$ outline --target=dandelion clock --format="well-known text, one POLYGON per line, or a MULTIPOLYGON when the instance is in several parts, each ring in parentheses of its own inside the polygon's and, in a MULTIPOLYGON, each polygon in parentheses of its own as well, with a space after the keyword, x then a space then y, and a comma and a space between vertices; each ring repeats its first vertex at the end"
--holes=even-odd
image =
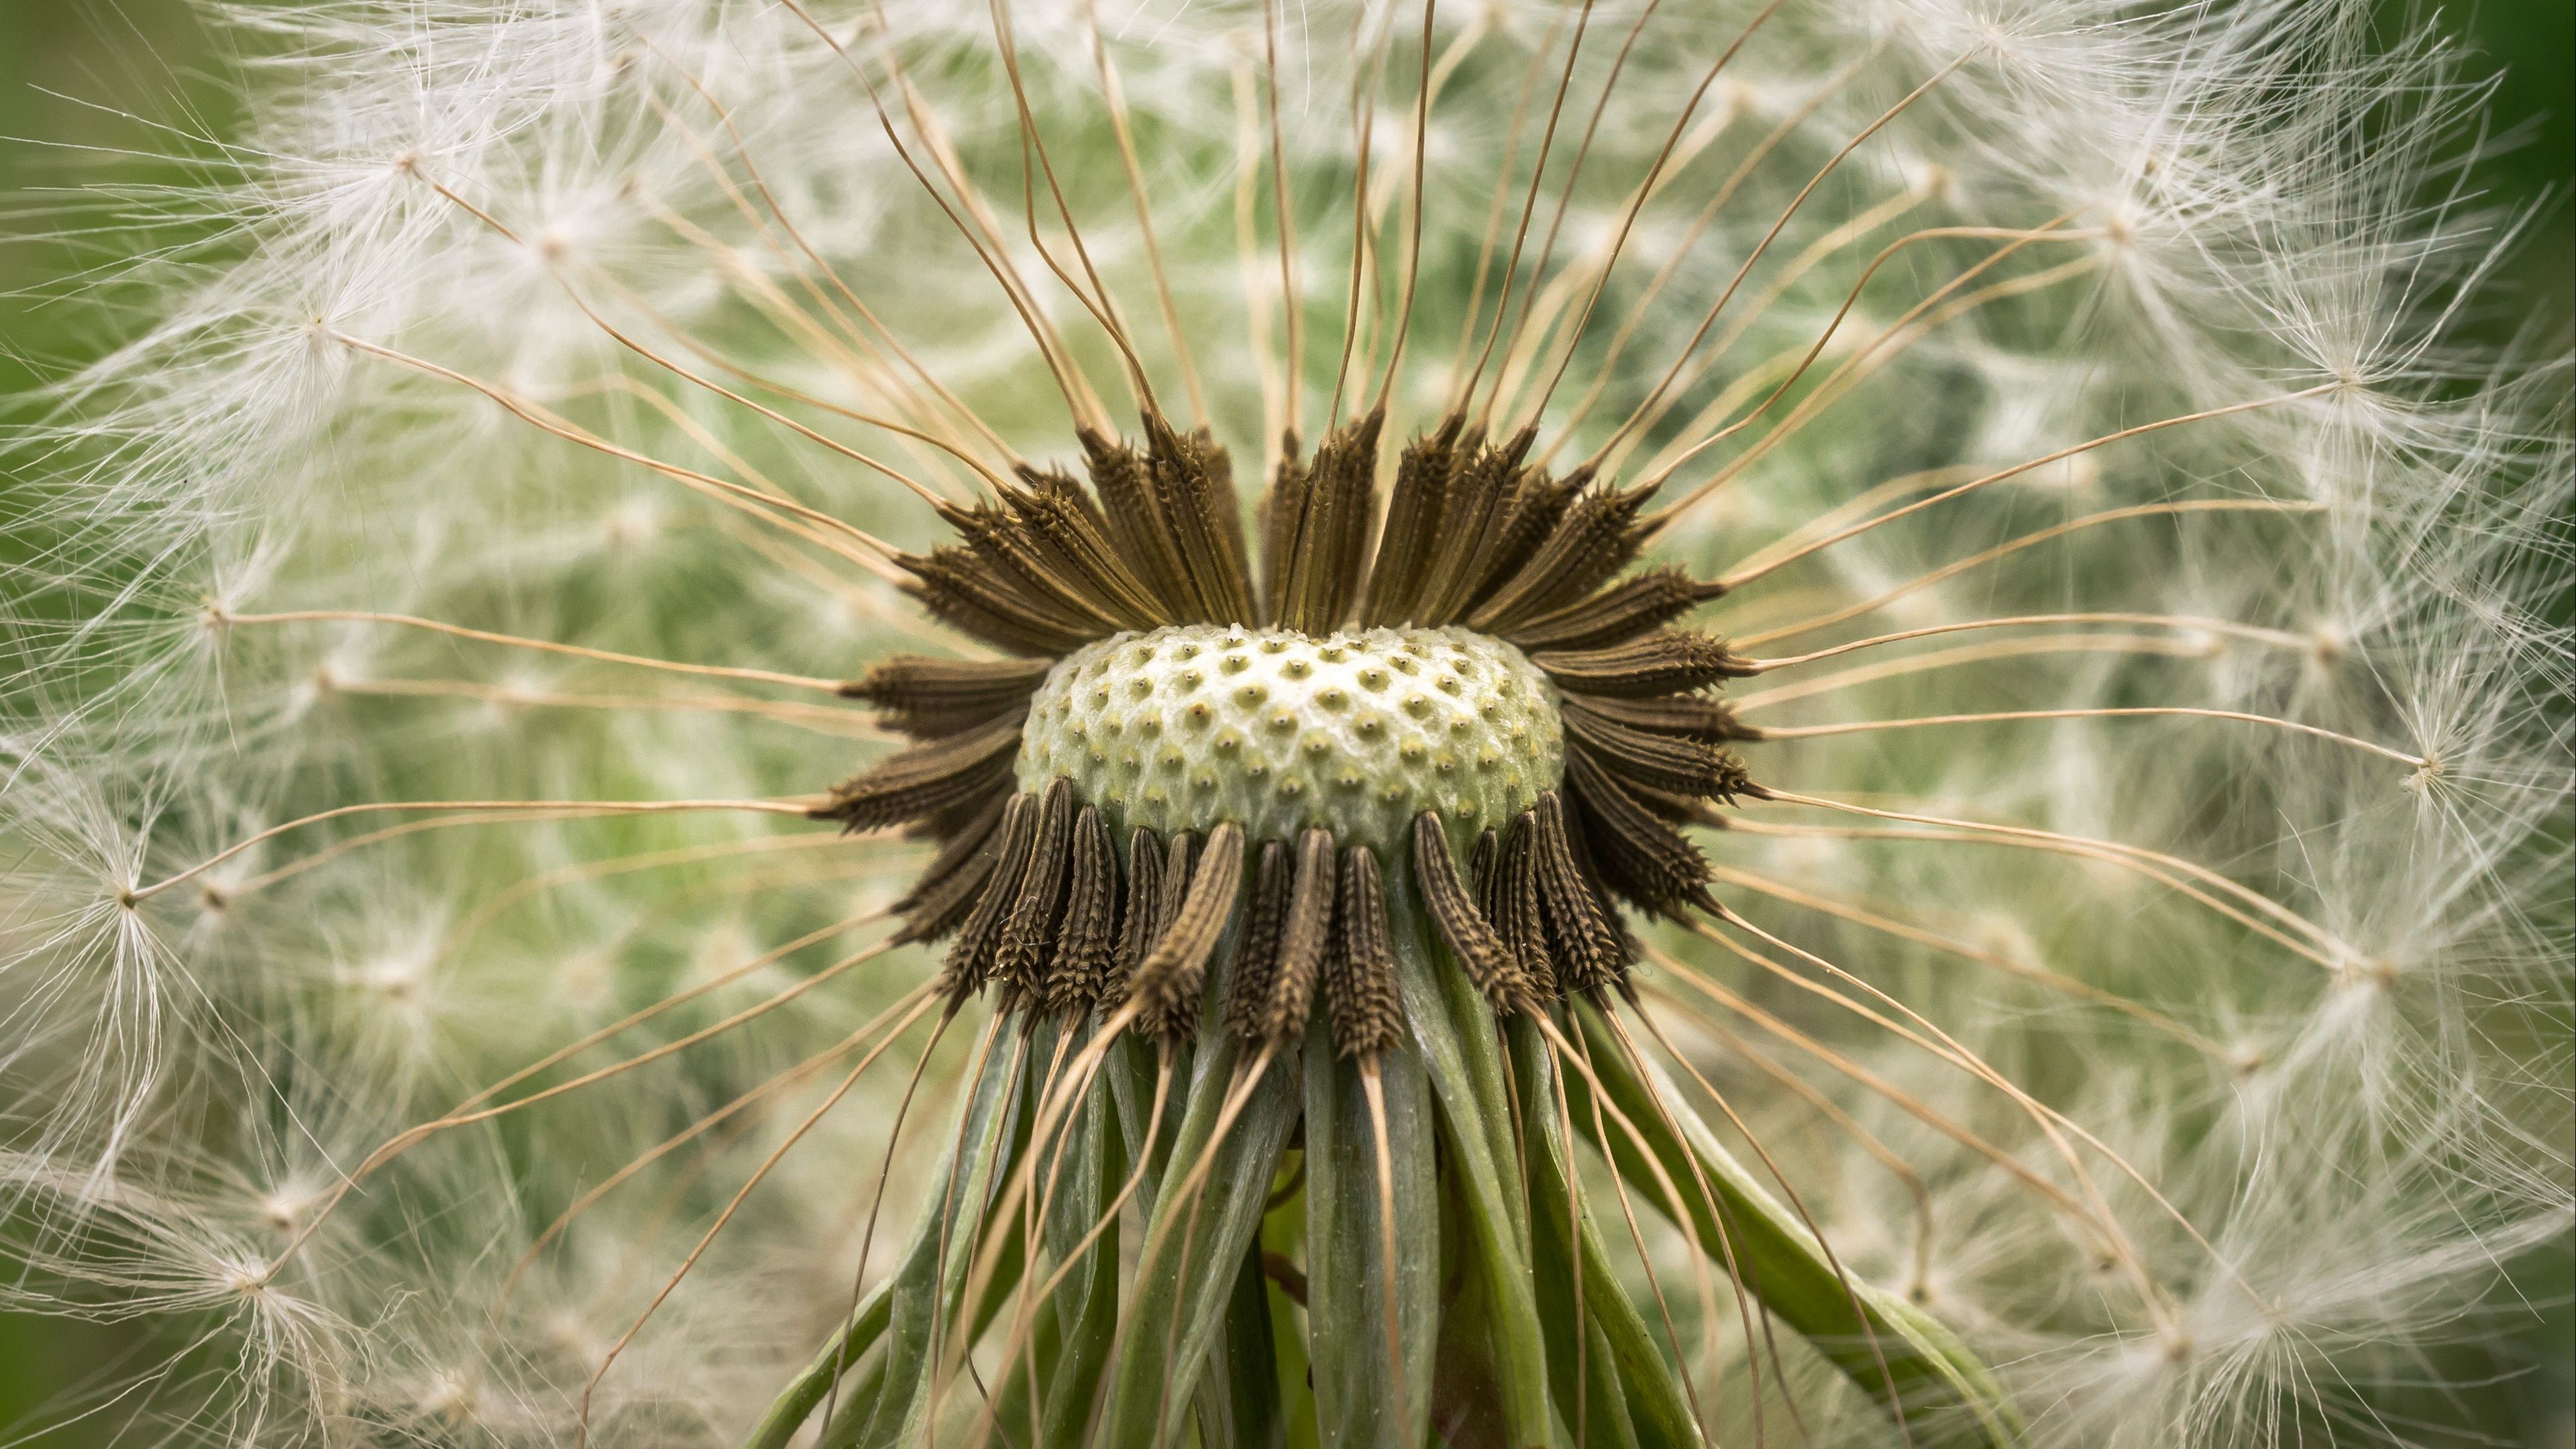
POLYGON ((1699 0, 322 0, 225 8, 243 114, 181 187, 130 198, 198 239, 106 231, 121 344, 29 402, 11 442, 0 991, 9 1306, 130 1324, 138 1350, 63 1401, 132 1444, 701 1446, 2238 1446, 2419 1443, 2421 1385, 2499 1330, 2499 1265, 2569 1229, 2568 386, 2563 337, 2483 350, 2459 322, 2515 227, 2460 183, 2482 102, 2432 41, 2373 47, 2368 4, 1699 0))

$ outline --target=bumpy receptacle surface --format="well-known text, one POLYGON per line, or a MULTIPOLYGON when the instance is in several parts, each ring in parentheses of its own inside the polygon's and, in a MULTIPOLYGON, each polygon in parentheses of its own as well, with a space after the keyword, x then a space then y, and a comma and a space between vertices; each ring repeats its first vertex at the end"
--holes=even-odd
POLYGON ((1200 624, 1119 635, 1065 656, 1034 696, 1016 767, 1020 789, 1035 792, 1066 776, 1121 834, 1141 824, 1164 833, 1235 820, 1251 839, 1291 839, 1308 826, 1324 826, 1345 844, 1368 844, 1384 859, 1398 859, 1416 814, 1432 808, 1462 837, 1506 823, 1562 779, 1563 741, 1553 686, 1509 644, 1457 629, 1376 629, 1320 635, 1200 624))

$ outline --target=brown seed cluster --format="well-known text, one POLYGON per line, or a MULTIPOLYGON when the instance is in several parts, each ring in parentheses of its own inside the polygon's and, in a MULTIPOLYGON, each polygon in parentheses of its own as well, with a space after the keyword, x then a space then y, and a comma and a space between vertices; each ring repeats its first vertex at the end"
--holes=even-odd
POLYGON ((1617 987, 1633 956, 1617 910, 1711 909, 1706 861, 1681 833, 1747 784, 1727 741, 1743 736, 1712 689, 1748 667, 1717 638, 1672 625, 1719 590, 1672 568, 1628 572, 1646 536, 1638 514, 1649 493, 1531 464, 1532 432, 1493 442, 1454 416, 1401 450, 1380 524, 1379 453, 1382 413, 1336 429, 1308 458, 1291 443, 1258 511, 1262 572, 1257 587, 1226 450, 1148 413, 1141 447, 1084 433, 1087 480, 1030 467, 986 505, 950 511, 960 541, 905 560, 915 594, 936 617, 1015 656, 997 661, 886 660, 845 690, 919 742, 841 784, 818 814, 859 830, 902 826, 942 847, 902 906, 906 939, 951 938, 943 984, 958 997, 996 984, 1014 1003, 1063 1014, 1131 1004, 1138 1028, 1164 1038, 1194 1031, 1209 1011, 1246 1041, 1281 1044, 1302 1034, 1319 996, 1341 1052, 1369 1056, 1401 1040, 1387 880, 1373 840, 1411 856, 1405 880, 1461 967, 1498 1010, 1534 1010, 1561 996, 1617 987), (1165 813, 1118 836, 1126 802, 1088 797, 1071 773, 1030 779, 1021 752, 1035 697, 1045 699, 1049 725, 1088 739, 1057 665, 1107 639, 1186 624, 1316 637, 1347 631, 1447 629, 1505 643, 1551 686, 1563 771, 1494 819, 1454 822, 1477 835, 1463 873, 1441 814, 1421 808, 1406 840, 1337 825, 1327 802, 1288 825, 1165 813), (1221 1003, 1205 1000, 1212 964, 1229 982, 1221 1003))

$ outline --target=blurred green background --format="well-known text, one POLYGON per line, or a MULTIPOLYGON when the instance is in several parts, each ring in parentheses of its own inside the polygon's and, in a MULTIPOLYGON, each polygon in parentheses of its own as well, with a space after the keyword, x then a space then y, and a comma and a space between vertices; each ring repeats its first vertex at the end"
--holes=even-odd
MULTIPOLYGON (((74 279, 112 253, 92 251, 67 233, 145 219, 138 210, 105 205, 82 189, 106 178, 124 183, 181 180, 187 172, 167 159, 173 132, 221 134, 234 111, 187 0, 0 0, 0 397, 11 396, 95 353, 108 338, 74 279)), ((2473 325, 2499 342, 2533 321, 2563 330, 2576 315, 2576 73, 2576 0, 2490 0, 2439 9, 2391 2, 2385 12, 2392 31, 2410 14, 2425 15, 2478 52, 2477 73, 2499 76, 2493 114, 2507 146, 2480 165, 2488 195, 2506 204, 2542 206, 2529 240, 2478 301, 2473 325)), ((2429 1421, 2471 1420, 2462 1431, 2427 1435, 2426 1445, 2494 1444, 2576 1449, 2576 1256, 2563 1244, 2520 1262, 2498 1308, 2525 1300, 2537 1310, 2501 1355, 2478 1352, 2441 1365, 2445 1379, 2490 1385, 2420 1405, 2429 1421)), ((151 1351, 136 1329, 0 1315, 0 1446, 87 1449, 138 1444, 114 1433, 119 1414, 64 1420, 69 1406, 117 1380, 134 1353, 151 1351)))

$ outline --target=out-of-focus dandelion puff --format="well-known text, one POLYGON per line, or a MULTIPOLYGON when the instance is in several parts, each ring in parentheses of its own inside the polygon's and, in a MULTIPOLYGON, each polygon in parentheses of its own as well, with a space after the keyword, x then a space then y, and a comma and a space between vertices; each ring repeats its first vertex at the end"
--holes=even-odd
POLYGON ((2484 1337, 2497 1265, 2568 1228, 2569 899, 2565 340, 2480 354, 2454 323, 2513 229, 2456 184, 2483 100, 2431 41, 2370 50, 2363 0, 2198 4, 1488 0, 322 2, 233 7, 249 118, 183 190, 119 195, 194 239, 111 261, 125 344, 59 384, 16 444, 4 735, 7 1303, 161 1326, 168 1343, 68 1402, 155 1442, 557 1444, 2254 1444, 2405 1440, 2380 1396, 2447 1340, 2484 1337))

